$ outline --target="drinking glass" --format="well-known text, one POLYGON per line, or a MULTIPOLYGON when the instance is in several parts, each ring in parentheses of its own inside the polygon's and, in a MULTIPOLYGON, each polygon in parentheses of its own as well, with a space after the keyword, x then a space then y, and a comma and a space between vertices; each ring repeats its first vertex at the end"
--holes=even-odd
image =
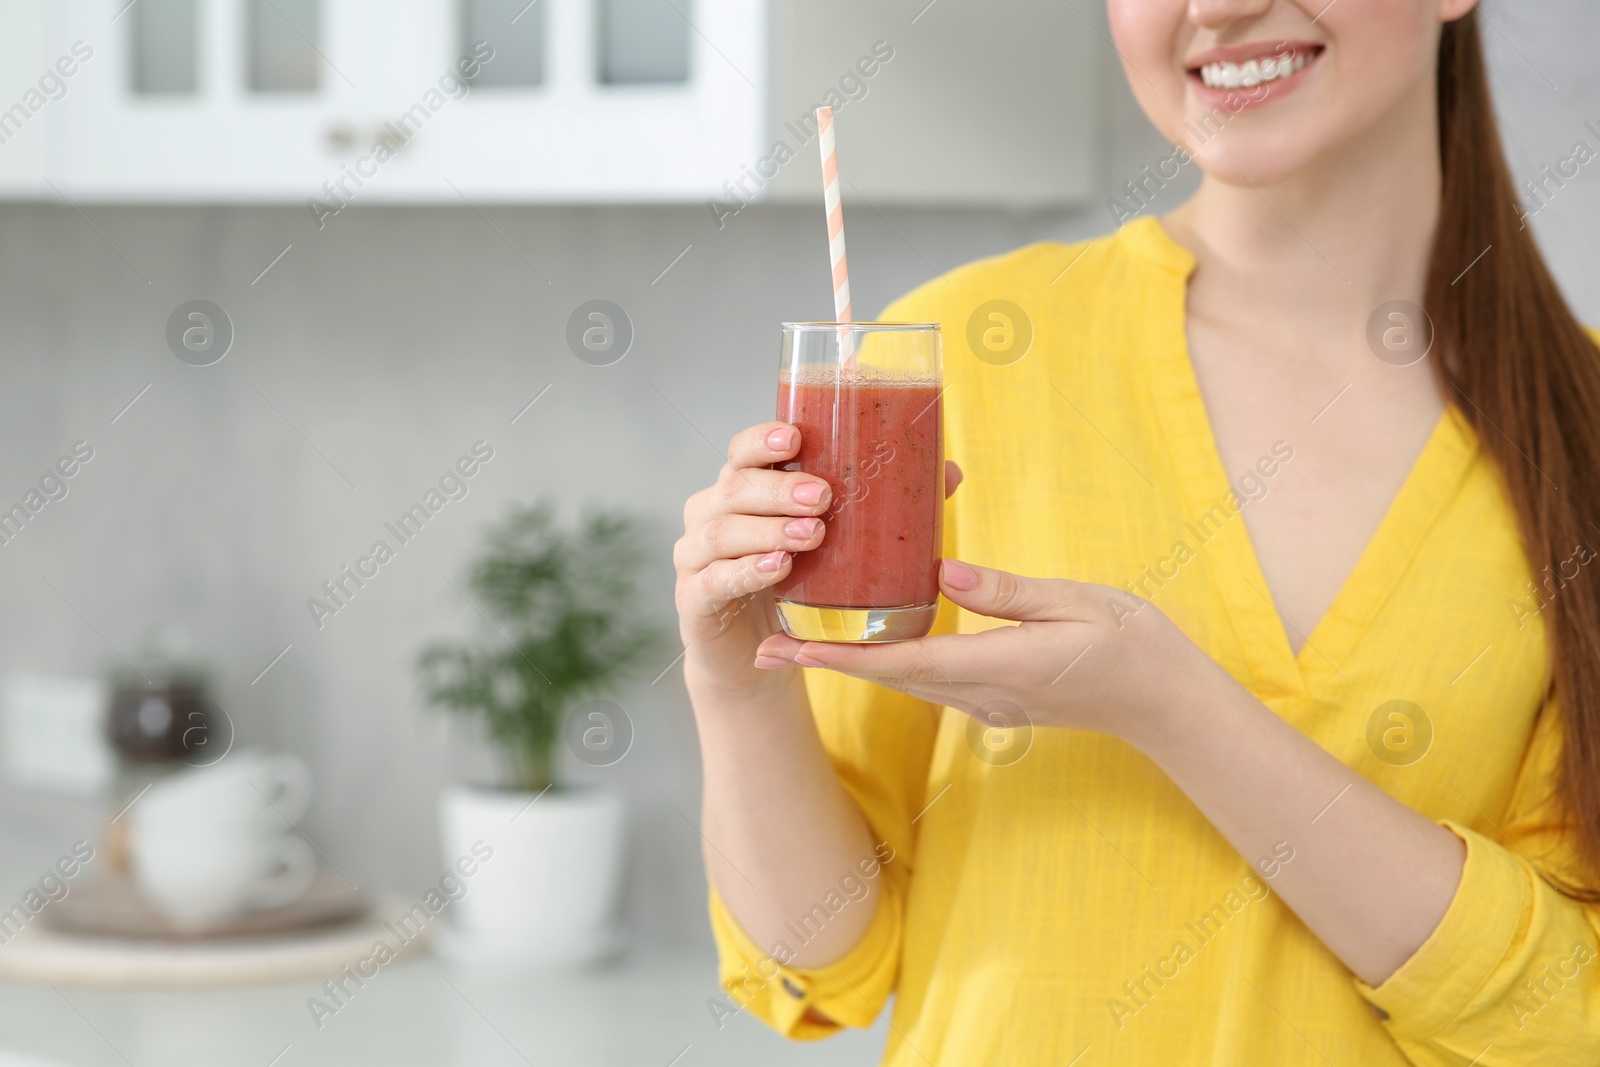
POLYGON ((806 641, 883 642, 923 637, 930 631, 937 611, 944 491, 940 330, 936 323, 784 323, 776 418, 797 426, 802 437, 797 457, 776 467, 825 477, 833 491, 821 546, 794 554, 791 573, 775 586, 779 619, 786 633, 806 641))

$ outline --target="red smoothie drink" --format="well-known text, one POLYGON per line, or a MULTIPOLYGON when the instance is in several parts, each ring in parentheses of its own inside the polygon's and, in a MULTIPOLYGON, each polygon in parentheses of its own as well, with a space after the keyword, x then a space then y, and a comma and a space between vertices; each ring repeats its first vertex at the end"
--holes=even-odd
POLYGON ((814 550, 795 553, 791 573, 774 588, 781 602, 820 608, 886 609, 935 604, 939 596, 938 573, 942 542, 943 472, 940 390, 938 384, 866 379, 846 371, 818 375, 814 369, 797 382, 780 376, 777 417, 798 427, 802 441, 798 456, 779 469, 812 473, 826 478, 832 487, 832 504, 825 516, 824 542, 814 550))

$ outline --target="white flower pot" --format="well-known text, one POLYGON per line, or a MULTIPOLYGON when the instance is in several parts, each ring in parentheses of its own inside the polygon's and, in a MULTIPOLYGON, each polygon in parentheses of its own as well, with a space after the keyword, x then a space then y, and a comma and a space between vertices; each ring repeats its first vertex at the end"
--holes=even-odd
POLYGON ((622 795, 600 786, 581 786, 542 794, 456 785, 444 791, 439 801, 446 868, 460 873, 459 859, 473 857, 474 874, 461 878, 465 893, 451 905, 449 920, 437 943, 441 955, 472 970, 516 972, 556 969, 594 962, 616 953, 622 947, 617 915, 622 880, 626 825, 622 795))

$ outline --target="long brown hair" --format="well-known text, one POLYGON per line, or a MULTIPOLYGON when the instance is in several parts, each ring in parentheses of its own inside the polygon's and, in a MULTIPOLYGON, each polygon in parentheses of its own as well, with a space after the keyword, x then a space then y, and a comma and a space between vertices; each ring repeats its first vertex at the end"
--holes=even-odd
POLYGON ((1496 463, 1519 521, 1525 551, 1533 574, 1557 576, 1540 593, 1552 657, 1552 688, 1562 721, 1562 763, 1554 797, 1574 842, 1584 888, 1554 878, 1571 895, 1600 900, 1600 754, 1600 568, 1581 567, 1575 578, 1566 578, 1563 565, 1590 545, 1600 523, 1600 352, 1569 309, 1517 209, 1518 194, 1504 157, 1492 106, 1477 14, 1475 10, 1442 29, 1437 80, 1440 147, 1443 177, 1441 210, 1429 264, 1424 303, 1434 324, 1435 362, 1448 390, 1496 463))

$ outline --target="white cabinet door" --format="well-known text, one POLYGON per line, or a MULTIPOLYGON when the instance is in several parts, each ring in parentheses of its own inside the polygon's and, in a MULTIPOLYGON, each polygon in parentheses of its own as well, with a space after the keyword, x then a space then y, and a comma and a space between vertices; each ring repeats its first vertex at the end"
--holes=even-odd
MULTIPOLYGON (((93 0, 69 0, 65 39, 86 41, 94 50, 67 98, 66 141, 59 182, 68 195, 97 200, 248 200, 285 198, 316 184, 330 163, 322 134, 334 118, 358 105, 361 81, 371 81, 363 54, 352 48, 349 22, 378 15, 378 0, 350 0, 323 4, 320 24, 301 29, 322 54, 315 69, 318 85, 310 91, 256 92, 246 85, 250 43, 245 32, 254 5, 240 0, 189 0, 195 16, 192 49, 174 48, 151 63, 170 78, 172 65, 187 56, 194 65, 193 91, 135 91, 141 59, 132 46, 146 23, 171 4, 166 0, 93 0)), ((151 27, 146 39, 162 35, 160 24, 151 27)))
POLYGON ((662 0, 689 26, 686 80, 673 84, 605 84, 601 78, 609 40, 599 39, 603 0, 538 0, 488 29, 486 47, 465 39, 470 26, 460 0, 135 0, 66 0, 63 24, 47 35, 62 41, 84 40, 93 50, 60 105, 63 147, 51 163, 61 188, 74 199, 319 201, 333 207, 361 201, 454 202, 469 200, 703 200, 755 153, 765 118, 765 5, 755 0, 662 0), (512 20, 543 20, 543 77, 534 85, 496 84, 494 61, 515 62, 512 20), (264 40, 276 35, 280 52, 303 53, 315 85, 280 92, 257 88, 264 40), (172 49, 171 10, 193 9, 193 78, 172 75, 173 55, 145 55, 172 49), (478 77, 470 86, 461 75, 463 60, 478 77))
MULTIPOLYGON (((450 103, 397 158, 393 176, 372 184, 375 199, 459 199, 452 186, 469 199, 568 201, 693 201, 707 198, 758 151, 766 110, 766 6, 756 0, 670 0, 669 6, 689 17, 687 80, 679 85, 610 85, 601 83, 600 4, 595 0, 537 0, 545 19, 549 60, 542 86, 479 85, 463 101, 450 103)), ((432 35, 425 55, 413 56, 408 74, 413 95, 453 59, 448 32, 432 35)), ((484 65, 487 74, 501 58, 498 53, 484 65)), ((415 96, 395 105, 413 107, 415 96)))

